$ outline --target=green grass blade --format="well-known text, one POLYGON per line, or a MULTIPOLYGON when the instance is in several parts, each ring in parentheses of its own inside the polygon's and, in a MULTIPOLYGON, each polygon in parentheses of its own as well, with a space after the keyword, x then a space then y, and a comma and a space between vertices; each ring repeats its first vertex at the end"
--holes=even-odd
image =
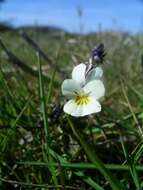
POLYGON ((33 97, 30 96, 27 101, 25 105, 21 111, 18 115, 13 123, 11 128, 8 130, 7 135, 6 137, 5 135, 5 137, 1 143, 2 147, 3 147, 2 150, 3 151, 6 149, 8 140, 10 139, 11 141, 11 138, 15 132, 15 129, 18 122, 22 116, 24 112, 27 108, 29 105, 31 101, 31 98, 33 97))
MULTIPOLYGON (((97 166, 95 164, 89 163, 71 163, 64 160, 61 156, 60 159, 61 160, 60 164, 63 168, 80 169, 97 169, 97 166)), ((130 169, 129 165, 125 165, 113 164, 105 164, 105 167, 110 170, 122 171, 126 171, 130 170, 130 169)), ((28 165, 30 165, 42 167, 48 167, 47 164, 47 162, 33 161, 20 161, 22 162, 17 162, 17 164, 28 165)), ((136 170, 142 172, 143 170, 143 165, 136 165, 136 170)), ((58 163, 54 162, 52 163, 48 163, 48 165, 51 165, 58 166, 58 163)), ((58 154, 56 153, 55 153, 56 155, 58 154)), ((59 154, 58 157, 59 159, 59 154)), ((51 153, 51 150, 50 151, 51 153)))
MULTIPOLYGON (((97 190, 105 190, 100 186, 94 181, 89 177, 86 177, 82 171, 75 171, 74 174, 79 177, 83 179, 82 180, 93 188, 97 190)), ((62 167, 63 162, 64 164, 68 164, 68 162, 59 155, 56 153, 51 149, 50 150, 51 155, 55 158, 58 158, 60 161, 62 167)))
POLYGON ((121 135, 120 134, 120 139, 121 143, 125 158, 126 159, 129 166, 130 172, 133 180, 136 187, 136 190, 140 190, 140 184, 138 176, 136 169, 136 166, 134 162, 133 161, 131 155, 129 158, 128 154, 129 155, 126 148, 123 140, 121 135))
POLYGON ((48 148, 49 144, 48 146, 49 140, 49 134, 48 129, 49 131, 48 126, 48 124, 46 110, 46 104, 44 92, 44 85, 42 76, 42 72, 40 58, 38 53, 37 56, 38 60, 39 80, 39 88, 40 96, 41 110, 43 117, 44 124, 45 138, 47 146, 48 148))
MULTIPOLYGON (((40 59, 39 54, 37 54, 38 60, 39 76, 39 87, 40 95, 41 109, 44 125, 45 136, 46 144, 46 152, 47 153, 43 152, 44 160, 48 163, 52 162, 52 159, 49 153, 49 145, 50 147, 49 142, 50 144, 49 128, 47 119, 46 106, 46 102, 45 98, 44 87, 42 72, 40 59), (47 157, 48 154, 48 159, 47 157)), ((52 179, 53 179, 55 185, 58 185, 58 182, 56 177, 55 172, 54 166, 49 166, 49 169, 52 175, 52 179)))

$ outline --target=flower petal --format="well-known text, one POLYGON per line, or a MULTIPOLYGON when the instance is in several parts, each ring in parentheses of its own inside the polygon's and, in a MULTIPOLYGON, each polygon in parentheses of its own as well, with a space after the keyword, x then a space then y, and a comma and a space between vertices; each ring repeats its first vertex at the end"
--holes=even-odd
POLYGON ((100 104, 95 98, 91 97, 88 99, 90 100, 87 104, 81 105, 77 105, 75 101, 76 100, 70 100, 65 104, 63 110, 64 108, 64 112, 66 112, 66 113, 71 115, 75 117, 80 117, 88 115, 94 113, 100 112, 101 110, 101 106, 100 104))
POLYGON ((65 104, 63 109, 64 111, 65 112, 73 116, 78 117, 82 116, 83 106, 77 106, 76 102, 74 101, 76 100, 71 99, 73 100, 70 100, 65 104))
POLYGON ((76 92, 80 92, 81 91, 81 87, 80 84, 75 81, 76 80, 71 79, 67 79, 63 81, 62 86, 62 91, 63 95, 71 97, 74 97, 76 94, 76 92))
POLYGON ((85 83, 85 75, 86 65, 82 63, 80 64, 75 67, 74 68, 72 72, 72 79, 76 81, 82 85, 85 83))
POLYGON ((89 72, 86 77, 86 83, 90 82, 92 80, 96 80, 101 79, 101 78, 103 74, 103 69, 101 67, 97 67, 95 68, 90 71, 89 72))
POLYGON ((88 92, 90 96, 92 96, 97 100, 104 96, 105 92, 105 88, 103 82, 100 80, 93 80, 89 82, 84 86, 84 89, 83 87, 84 92, 88 94, 88 92))
POLYGON ((93 97, 90 97, 90 102, 88 104, 84 105, 84 108, 82 114, 83 116, 88 115, 94 113, 100 112, 101 110, 101 106, 99 102, 93 97))

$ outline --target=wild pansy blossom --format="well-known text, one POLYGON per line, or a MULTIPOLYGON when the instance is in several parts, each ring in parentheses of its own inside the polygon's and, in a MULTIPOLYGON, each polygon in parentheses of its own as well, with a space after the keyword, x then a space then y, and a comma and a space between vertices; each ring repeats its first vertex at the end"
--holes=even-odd
POLYGON ((62 93, 70 99, 64 106, 64 112, 76 117, 80 117, 99 112, 101 111, 101 106, 98 100, 102 97, 104 96, 105 90, 104 85, 101 79, 102 75, 103 75, 103 71, 101 67, 97 67, 90 70, 87 69, 87 65, 82 63, 74 67, 74 68, 72 72, 72 79, 65 79, 62 85, 62 93))

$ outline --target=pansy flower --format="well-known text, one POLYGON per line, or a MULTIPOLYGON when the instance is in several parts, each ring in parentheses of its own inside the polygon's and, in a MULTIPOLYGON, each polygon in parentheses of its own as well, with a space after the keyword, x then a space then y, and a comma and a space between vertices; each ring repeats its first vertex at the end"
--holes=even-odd
POLYGON ((102 97, 104 96, 105 90, 104 85, 101 79, 103 72, 101 68, 99 67, 94 68, 88 72, 86 72, 87 65, 86 65, 82 63, 74 67, 74 68, 72 72, 72 79, 65 79, 62 85, 62 93, 70 99, 64 106, 64 112, 76 117, 80 117, 99 112, 101 111, 101 106, 98 100, 102 97))

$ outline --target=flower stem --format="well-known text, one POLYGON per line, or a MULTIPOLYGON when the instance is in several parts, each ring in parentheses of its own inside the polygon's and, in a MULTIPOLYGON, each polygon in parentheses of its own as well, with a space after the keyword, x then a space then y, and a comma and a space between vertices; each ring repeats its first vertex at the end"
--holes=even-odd
POLYGON ((68 122, 73 132, 73 133, 79 141, 82 147, 85 151, 87 155, 90 160, 90 161, 94 163, 98 169, 103 175, 110 184, 110 186, 111 186, 113 190, 124 190, 124 188, 122 184, 114 177, 111 174, 108 170, 109 169, 105 168, 104 164, 102 162, 98 157, 95 151, 95 150, 92 149, 91 146, 88 145, 85 141, 82 135, 80 134, 79 133, 77 129, 76 130, 70 118, 68 116, 67 118, 68 122))

